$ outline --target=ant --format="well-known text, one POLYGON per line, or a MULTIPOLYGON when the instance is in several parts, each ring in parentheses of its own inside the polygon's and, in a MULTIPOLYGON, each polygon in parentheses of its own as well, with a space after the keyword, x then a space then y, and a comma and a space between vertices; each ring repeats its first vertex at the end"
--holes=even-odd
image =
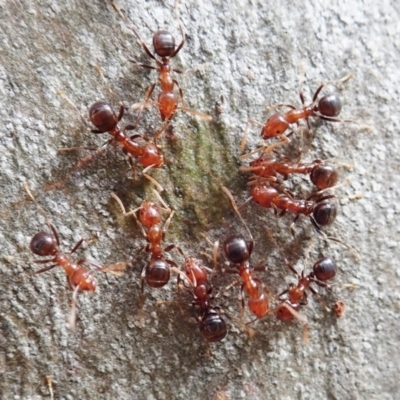
POLYGON ((190 257, 185 259, 185 274, 190 284, 193 288, 192 290, 194 299, 193 304, 199 308, 199 329, 205 339, 209 342, 217 342, 222 340, 227 334, 227 327, 225 321, 222 317, 218 307, 211 306, 211 301, 217 297, 211 295, 212 287, 208 280, 207 269, 202 262, 195 258, 190 257))
MULTIPOLYGON (((25 276, 37 275, 50 270, 58 266, 62 267, 65 271, 70 289, 73 290, 73 299, 70 320, 70 326, 74 329, 75 321, 76 297, 78 292, 84 291, 93 292, 96 290, 96 283, 93 275, 94 271, 90 270, 82 265, 85 263, 92 265, 99 271, 117 272, 123 268, 122 263, 106 267, 101 267, 93 263, 86 260, 80 260, 75 262, 71 259, 71 255, 77 251, 84 241, 83 238, 78 241, 69 253, 65 253, 60 250, 60 243, 59 236, 55 227, 46 217, 47 223, 52 233, 41 231, 34 235, 30 243, 30 250, 36 255, 41 256, 52 257, 44 260, 36 260, 30 261, 36 264, 43 264, 52 263, 52 265, 44 267, 25 276)), ((30 191, 28 185, 24 182, 24 187, 30 197, 34 202, 40 211, 44 214, 44 211, 37 202, 30 191)))
POLYGON ((143 146, 134 140, 138 138, 144 138, 140 135, 126 136, 126 131, 136 129, 131 124, 121 129, 118 125, 124 114, 124 107, 121 103, 118 117, 115 113, 111 106, 107 102, 99 101, 93 104, 89 110, 89 116, 91 121, 97 129, 91 129, 91 133, 99 134, 107 132, 114 137, 107 142, 106 145, 114 141, 122 146, 124 153, 128 155, 128 161, 133 169, 132 157, 139 157, 139 162, 146 168, 159 168, 164 165, 164 157, 159 151, 156 145, 156 138, 168 127, 164 125, 162 129, 155 135, 154 144, 147 142, 143 146))
MULTIPOLYGON (((294 106, 290 104, 279 104, 274 108, 283 107, 291 108, 290 110, 283 114, 276 112, 263 124, 253 120, 248 120, 246 124, 244 135, 242 140, 241 147, 243 149, 246 141, 249 124, 262 126, 261 135, 263 139, 268 139, 284 135, 289 128, 291 124, 298 124, 303 118, 306 122, 309 130, 311 133, 311 127, 309 121, 310 117, 332 122, 347 122, 336 117, 340 114, 342 107, 340 96, 336 93, 327 94, 318 99, 320 92, 328 83, 322 83, 314 93, 311 104, 305 105, 305 98, 302 92, 298 93, 302 104, 302 108, 298 109, 294 106)), ((351 73, 334 82, 346 82, 354 75, 351 73)), ((286 139, 295 132, 293 130, 283 137, 286 139)))
POLYGON ((117 195, 113 193, 111 195, 118 203, 124 216, 133 215, 148 243, 144 248, 146 252, 150 253, 150 259, 143 269, 141 275, 141 293, 144 294, 144 284, 154 288, 160 288, 164 286, 169 282, 170 276, 170 269, 179 275, 181 272, 176 263, 166 258, 164 254, 175 248, 182 252, 174 243, 164 248, 161 246, 175 211, 168 208, 157 191, 154 191, 159 200, 165 208, 163 210, 170 213, 169 217, 162 228, 160 224, 162 220, 161 213, 161 208, 157 205, 149 200, 145 200, 140 207, 127 213, 125 208, 117 195))
POLYGON ((284 215, 287 211, 291 211, 297 214, 290 227, 294 236, 294 226, 301 214, 309 216, 311 223, 319 234, 325 236, 321 229, 322 226, 326 226, 333 223, 337 214, 337 205, 333 202, 327 201, 336 197, 336 195, 327 195, 320 197, 321 192, 312 195, 305 200, 293 198, 290 192, 285 190, 281 192, 275 187, 263 184, 255 184, 251 190, 251 196, 258 205, 267 208, 273 208, 276 214, 278 209, 282 210, 280 216, 284 215), (312 198, 317 196, 317 200, 312 198))
MULTIPOLYGON (((285 299, 294 309, 298 309, 301 306, 308 304, 307 294, 306 289, 310 290, 312 294, 316 296, 325 306, 328 311, 329 309, 322 300, 317 292, 312 285, 313 283, 321 287, 329 288, 329 285, 324 282, 331 280, 336 276, 337 268, 335 260, 328 257, 323 257, 314 264, 312 272, 305 276, 304 268, 300 275, 295 268, 284 258, 284 261, 287 267, 298 277, 298 284, 290 284, 289 287, 277 297, 280 298, 287 293, 287 299, 285 299)), ((287 313, 281 312, 277 317, 282 320, 286 320, 290 319, 287 313)))
POLYGON ((309 174, 311 182, 320 190, 326 189, 332 187, 337 183, 339 176, 337 169, 331 165, 327 165, 321 160, 316 160, 306 163, 292 161, 286 157, 282 156, 278 159, 271 157, 261 157, 251 162, 249 167, 240 167, 239 171, 251 172, 259 177, 266 178, 271 181, 276 182, 280 182, 276 177, 278 174, 283 176, 283 179, 286 180, 290 174, 296 173, 301 174, 309 174))
MULTIPOLYGON (((143 167, 143 176, 155 184, 161 192, 163 189, 160 184, 147 174, 152 168, 161 168, 164 164, 164 158, 157 147, 156 140, 168 126, 169 122, 164 125, 159 132, 157 132, 152 143, 148 142, 143 136, 138 134, 128 137, 126 131, 135 129, 134 125, 128 125, 122 128, 118 125, 124 114, 124 107, 121 103, 118 115, 117 116, 110 104, 104 101, 97 101, 89 108, 89 117, 92 123, 98 129, 88 129, 95 134, 109 133, 112 137, 99 148, 95 149, 86 147, 80 148, 65 148, 60 150, 66 151, 79 149, 94 150, 98 153, 104 150, 105 147, 114 142, 120 145, 123 151, 128 157, 128 161, 131 167, 133 174, 136 175, 134 164, 132 158, 136 156, 143 167), (137 140, 141 138, 142 144, 137 140)), ((72 171, 82 168, 85 165, 92 159, 93 155, 90 155, 77 163, 72 171)), ((62 92, 59 92, 79 114, 84 125, 88 126, 85 120, 73 102, 62 92)), ((56 188, 64 184, 67 178, 47 186, 50 188, 56 188)))
MULTIPOLYGON (((175 43, 175 39, 171 33, 165 30, 159 30, 153 36, 154 55, 150 50, 137 31, 132 25, 130 27, 135 35, 146 54, 155 61, 156 66, 141 63, 131 59, 129 61, 143 68, 155 70, 159 73, 159 78, 160 92, 158 96, 157 104, 159 109, 162 120, 171 120, 178 109, 198 116, 208 121, 212 120, 212 117, 187 108, 178 106, 178 97, 174 90, 175 84, 178 88, 181 101, 184 103, 182 90, 179 85, 178 81, 172 77, 171 73, 174 72, 182 75, 184 71, 177 69, 171 67, 170 62, 179 52, 182 48, 185 42, 185 36, 181 23, 180 25, 180 31, 183 38, 177 47, 175 43)), ((148 89, 144 100, 141 104, 140 111, 137 120, 139 120, 143 109, 147 104, 153 93, 157 82, 154 82, 148 89)), ((124 20, 126 19, 117 5, 114 1, 112 4, 124 20)))
POLYGON ((235 269, 234 271, 240 275, 242 282, 242 309, 244 309, 244 292, 249 296, 248 305, 249 309, 256 317, 255 319, 246 324, 248 325, 264 317, 269 314, 278 312, 283 307, 287 312, 306 323, 305 317, 297 313, 296 309, 289 304, 281 305, 275 308, 270 308, 269 301, 265 288, 261 281, 253 276, 254 271, 260 268, 251 268, 249 261, 254 245, 254 240, 248 227, 241 215, 234 199, 231 193, 225 186, 221 188, 230 200, 236 213, 245 227, 250 237, 249 241, 240 235, 232 235, 225 239, 223 246, 225 257, 235 269))

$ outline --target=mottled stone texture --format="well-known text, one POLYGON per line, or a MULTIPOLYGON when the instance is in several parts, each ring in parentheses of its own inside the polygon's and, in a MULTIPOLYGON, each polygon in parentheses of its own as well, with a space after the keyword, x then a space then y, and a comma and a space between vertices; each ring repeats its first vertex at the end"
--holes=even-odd
MULTIPOLYGON (((302 217, 294 242, 288 229, 292 215, 278 219, 270 212, 249 204, 242 211, 257 241, 252 262, 268 265, 268 272, 258 274, 274 295, 296 279, 285 266, 277 249, 266 233, 270 229, 290 261, 300 270, 305 262, 308 267, 323 254, 335 257, 340 268, 337 284, 326 298, 329 304, 339 298, 347 304, 346 316, 336 321, 313 297, 303 311, 309 320, 309 345, 303 344, 301 323, 281 324, 272 317, 255 324, 256 334, 250 339, 237 319, 231 320, 229 336, 220 344, 212 344, 209 357, 194 320, 195 310, 175 304, 156 305, 158 300, 175 300, 175 279, 164 289, 147 291, 143 328, 138 322, 139 274, 147 258, 140 254, 122 278, 98 273, 99 291, 79 296, 79 310, 76 331, 68 329, 71 295, 61 268, 20 281, 21 275, 41 266, 8 260, 7 255, 30 260, 29 242, 34 233, 46 228, 46 222, 21 187, 26 180, 58 230, 66 252, 82 236, 90 241, 75 256, 108 264, 133 258, 144 242, 133 220, 124 220, 110 193, 116 191, 128 208, 137 208, 144 198, 153 196, 148 182, 132 180, 123 154, 113 146, 74 174, 61 189, 45 191, 48 184, 64 177, 87 151, 57 152, 62 147, 100 146, 107 138, 87 134, 78 114, 58 92, 66 93, 85 117, 93 101, 107 98, 116 108, 120 99, 127 106, 140 101, 157 74, 131 65, 128 58, 149 62, 133 34, 108 1, 0 1, 0 186, 0 255, 0 399, 50 399, 45 377, 52 376, 55 399, 212 399, 216 398, 279 399, 399 399, 399 226, 399 61, 400 57, 399 4, 394 1, 352 1, 343 3, 316 1, 296 2, 238 1, 204 2, 180 0, 177 5, 187 41, 174 63, 179 68, 201 67, 178 78, 189 107, 214 116, 211 124, 180 111, 173 122, 174 135, 166 135, 161 142, 168 161, 166 168, 152 174, 165 188, 164 200, 178 211, 166 240, 180 245, 187 254, 211 253, 211 248, 201 234, 206 233, 213 242, 235 231, 245 232, 219 187, 228 185, 240 204, 247 196, 245 175, 239 173, 239 143, 247 118, 263 121, 269 116, 265 106, 282 102, 299 105, 298 90, 304 76, 303 91, 309 100, 319 83, 354 72, 354 77, 342 87, 343 117, 361 124, 313 123, 316 133, 304 160, 333 158, 336 162, 351 164, 351 168, 342 166, 342 181, 349 176, 351 183, 337 190, 341 207, 336 223, 327 232, 357 248, 363 259, 359 261, 341 244, 323 241, 313 233, 309 221, 302 217), (95 67, 102 66, 108 85, 102 80, 95 67)), ((180 39, 178 19, 173 1, 119 0, 119 5, 149 45, 156 29, 167 28, 180 39)), ((219 299, 221 307, 236 319, 240 314, 238 286, 219 299)), ((155 108, 147 109, 138 133, 153 132, 161 126, 155 108)), ((291 188, 305 196, 311 191, 307 179, 297 179, 291 188)), ((255 149, 260 138, 258 126, 250 131, 247 150, 255 149)), ((233 281, 234 275, 216 276, 214 284, 219 288, 233 281)), ((182 264, 178 254, 172 253, 171 257, 182 264)), ((125 121, 135 121, 132 112, 125 121)))

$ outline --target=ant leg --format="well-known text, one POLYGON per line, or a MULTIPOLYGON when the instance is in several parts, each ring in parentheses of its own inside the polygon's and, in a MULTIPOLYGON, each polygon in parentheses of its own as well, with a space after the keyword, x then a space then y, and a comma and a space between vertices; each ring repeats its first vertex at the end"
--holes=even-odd
POLYGON ((70 254, 72 254, 81 246, 85 239, 83 238, 78 241, 70 252, 70 254))
MULTIPOLYGON (((294 230, 295 225, 297 222, 300 216, 300 214, 298 214, 294 219, 290 226, 290 229, 293 237, 295 237, 295 228, 294 230)), ((319 233, 323 233, 322 232, 318 225, 312 216, 310 217, 311 221, 319 233)))
POLYGON ((170 215, 164 225, 163 230, 164 234, 166 233, 168 229, 172 219, 175 213, 175 210, 172 210, 170 215))
MULTIPOLYGON (((272 234, 273 233, 269 230, 266 230, 266 232, 268 236, 273 243, 277 248, 278 249, 285 264, 299 279, 300 277, 300 275, 296 269, 290 264, 281 248, 272 234)), ((285 290, 285 291, 281 293, 278 297, 279 297, 288 292, 288 290, 285 290)))
POLYGON ((136 128, 141 118, 143 111, 144 108, 147 107, 148 102, 153 92, 156 85, 156 82, 155 82, 146 90, 145 99, 144 101, 140 103, 134 104, 129 108, 133 109, 138 107, 136 106, 139 106, 139 111, 134 125, 136 128))
POLYGON ((141 63, 133 59, 128 59, 129 62, 130 60, 130 62, 143 68, 155 70, 158 70, 158 68, 147 64, 141 63))
POLYGON ((310 286, 309 287, 309 288, 313 295, 320 301, 327 312, 330 312, 331 310, 327 305, 326 303, 315 289, 310 286))
POLYGON ((154 136, 153 141, 156 146, 157 146, 156 140, 157 142, 157 140, 163 133, 168 127, 171 122, 172 118, 169 118, 161 128, 154 136))
POLYGON ((73 293, 71 306, 71 310, 69 318, 69 326, 71 330, 74 330, 75 328, 76 318, 77 298, 77 294, 79 290, 80 286, 81 285, 77 285, 74 290, 73 293))
MULTIPOLYGON (((53 264, 55 265, 48 266, 38 270, 24 275, 20 278, 21 280, 21 281, 27 278, 28 277, 35 275, 40 274, 44 272, 48 271, 58 266, 58 264, 53 264)), ((54 261, 52 260, 36 260, 39 261, 43 261, 43 263, 51 261, 54 261)))
POLYGON ((177 80, 174 79, 173 82, 178 86, 180 98, 182 103, 183 107, 187 107, 186 106, 183 96, 183 92, 177 80))
POLYGON ((184 44, 186 39, 185 36, 182 25, 181 23, 179 24, 182 37, 182 39, 180 43, 174 52, 170 57, 171 58, 175 57, 179 51, 180 51, 184 44))
POLYGON ((254 240, 250 230, 248 226, 241 215, 236 203, 231 192, 224 186, 221 187, 221 188, 223 192, 224 192, 231 202, 233 208, 235 212, 241 221, 248 233, 250 237, 250 242, 248 246, 248 250, 251 255, 254 243, 254 240))
POLYGON ((163 192, 164 190, 164 188, 153 178, 149 175, 146 173, 148 172, 152 169, 156 167, 155 166, 154 164, 143 169, 142 174, 145 178, 155 185, 157 189, 159 192, 163 192))
POLYGON ((81 121, 86 128, 87 129, 88 129, 88 125, 86 121, 81 113, 71 99, 66 95, 64 91, 60 90, 59 89, 58 94, 66 100, 76 111, 79 114, 81 121))
POLYGON ((120 105, 120 107, 118 116, 117 118, 119 123, 123 117, 125 109, 124 111, 124 106, 121 102, 120 105))
POLYGON ((240 143, 240 151, 243 151, 245 147, 247 139, 248 131, 250 123, 251 124, 263 127, 265 125, 257 121, 249 119, 246 123, 245 129, 243 134, 242 139, 240 143))
POLYGON ((312 102, 314 103, 316 100, 320 92, 326 85, 336 83, 344 83, 351 79, 353 75, 353 73, 352 72, 339 79, 326 82, 321 84, 318 88, 314 94, 312 102))
MULTIPOLYGON (((133 32, 137 38, 142 47, 145 51, 152 59, 156 60, 155 56, 152 54, 132 24, 129 27, 133 32)), ((120 8, 116 2, 114 0, 111 4, 118 13, 122 19, 126 22, 128 22, 128 21, 126 17, 122 12, 120 8)))
POLYGON ((210 115, 199 112, 185 107, 177 107, 176 110, 180 110, 191 114, 196 116, 207 121, 212 121, 213 118, 210 115))

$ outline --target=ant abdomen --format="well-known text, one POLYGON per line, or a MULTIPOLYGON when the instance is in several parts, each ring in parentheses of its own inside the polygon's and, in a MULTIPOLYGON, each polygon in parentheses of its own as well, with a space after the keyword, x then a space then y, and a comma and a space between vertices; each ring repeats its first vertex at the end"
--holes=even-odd
POLYGON ((98 101, 91 106, 89 110, 89 116, 91 121, 99 130, 103 132, 107 132, 111 131, 115 128, 118 123, 118 120, 111 106, 106 102, 102 101, 98 101))
POLYGON ((296 305, 292 304, 288 301, 287 301, 281 305, 278 309, 276 313, 276 315, 277 319, 286 322, 290 321, 294 319, 294 316, 290 309, 284 305, 286 304, 290 307, 295 311, 297 311, 300 309, 300 305, 296 305))
POLYGON ((316 262, 313 267, 313 272, 316 278, 320 281, 326 281, 331 279, 336 276, 337 268, 336 262, 333 259, 328 257, 324 257, 316 262))
POLYGON ((146 227, 151 227, 160 223, 162 219, 161 214, 157 205, 154 203, 146 200, 143 204, 141 208, 140 207, 139 218, 140 222, 146 227))
POLYGON ((224 320, 218 312, 214 310, 210 310, 209 312, 204 315, 200 322, 199 327, 200 331, 207 341, 212 342, 216 342, 220 341, 225 337, 227 333, 227 329, 226 324, 224 320))
POLYGON ((257 185, 253 187, 251 191, 251 195, 256 203, 257 203, 261 206, 267 208, 271 208, 272 206, 272 202, 279 194, 278 190, 276 188, 269 186, 261 185, 257 185))
POLYGON ((54 238, 51 234, 42 231, 38 233, 31 239, 30 248, 34 254, 42 256, 46 256, 55 255, 57 251, 57 247, 56 242, 54 238))
POLYGON ((165 261, 161 259, 157 259, 155 260, 151 260, 147 265, 145 269, 145 279, 148 286, 155 288, 159 288, 165 286, 169 282, 170 276, 170 271, 169 267, 165 261))
POLYGON ((160 30, 155 33, 153 37, 153 46, 155 51, 157 55, 163 58, 165 57, 169 57, 173 55, 175 50, 175 40, 171 33, 165 30, 160 30))
POLYGON ((85 268, 81 267, 81 268, 77 269, 69 279, 69 281, 72 287, 75 288, 79 286, 79 290, 82 291, 95 291, 96 289, 96 283, 94 279, 93 272, 85 268))
MULTIPOLYGON (((192 284, 196 286, 196 288, 203 285, 203 284, 207 282, 207 273, 202 264, 200 261, 192 257, 191 257, 186 260, 185 267, 185 273, 190 280, 192 284)), ((196 297, 200 297, 200 296, 196 294, 196 297)))
POLYGON ((342 106, 341 101, 338 95, 339 94, 332 93, 327 95, 326 95, 321 98, 318 103, 318 110, 323 116, 334 117, 338 116, 340 114, 342 106))
POLYGON ((225 240, 223 247, 225 254, 227 258, 230 262, 238 264, 247 261, 250 257, 252 249, 251 248, 243 237, 234 235, 229 237, 225 240))
POLYGON ((313 216, 317 224, 323 226, 329 225, 333 223, 336 218, 337 214, 337 207, 335 203, 327 202, 322 202, 324 203, 320 203, 316 204, 313 210, 313 216))
POLYGON ((260 318, 266 315, 269 309, 269 303, 267 298, 266 297, 265 293, 261 293, 260 297, 254 298, 249 298, 248 303, 249 310, 257 317, 260 318))
POLYGON ((310 178, 313 184, 320 190, 328 188, 334 186, 337 182, 339 176, 337 170, 333 166, 325 165, 318 165, 313 168, 310 175, 310 178))
POLYGON ((161 118, 163 121, 173 115, 178 105, 178 97, 174 92, 170 91, 162 91, 159 93, 158 100, 159 109, 161 116, 161 118))
POLYGON ((161 167, 164 163, 164 158, 162 154, 158 151, 157 147, 151 144, 149 144, 143 149, 143 153, 139 158, 140 163, 145 167, 145 168, 153 165, 155 167, 161 167))
POLYGON ((282 134, 288 129, 289 125, 288 121, 280 114, 279 113, 275 113, 268 119, 266 123, 261 132, 261 134, 262 138, 266 139, 281 135, 282 134))

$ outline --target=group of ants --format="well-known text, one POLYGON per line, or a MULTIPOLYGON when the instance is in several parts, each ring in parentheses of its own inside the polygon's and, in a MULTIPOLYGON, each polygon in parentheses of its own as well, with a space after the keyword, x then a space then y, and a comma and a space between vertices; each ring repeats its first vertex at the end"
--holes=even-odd
MULTIPOLYGON (((161 288, 169 282, 171 272, 177 274, 178 290, 183 290, 192 296, 192 305, 196 307, 199 330, 207 343, 221 341, 227 334, 226 317, 232 318, 215 304, 216 300, 229 289, 241 282, 242 320, 246 297, 248 310, 254 315, 253 320, 242 324, 251 331, 250 325, 272 313, 281 321, 299 320, 307 327, 307 318, 299 311, 308 303, 307 292, 311 292, 328 310, 329 308, 314 286, 328 289, 337 272, 336 260, 325 256, 314 263, 311 273, 298 272, 282 254, 284 263, 297 278, 297 283, 292 283, 278 296, 271 296, 262 281, 254 275, 258 268, 251 265, 250 260, 254 245, 253 237, 230 191, 224 186, 223 191, 231 201, 234 210, 246 229, 249 239, 240 234, 230 235, 221 245, 225 260, 223 271, 238 274, 240 278, 217 293, 213 293, 212 279, 218 271, 218 244, 214 245, 213 256, 214 268, 208 268, 197 258, 187 257, 179 246, 172 244, 164 247, 164 237, 175 211, 170 209, 161 198, 158 191, 154 190, 160 205, 146 199, 138 209, 126 212, 121 200, 113 193, 112 197, 116 200, 125 216, 133 215, 148 243, 144 249, 150 256, 141 273, 141 291, 143 300, 145 285, 154 288, 161 288), (186 260, 183 269, 167 255, 174 249, 186 260), (163 225, 162 211, 170 212, 168 218, 163 225), (271 306, 272 298, 279 304, 271 306)), ((318 234, 328 237, 323 231, 323 227, 332 224, 337 214, 336 196, 330 191, 337 186, 339 176, 337 168, 321 160, 309 162, 295 161, 277 152, 276 148, 287 144, 291 135, 298 132, 302 121, 311 132, 310 118, 333 122, 344 122, 338 118, 341 111, 341 101, 337 92, 322 95, 321 91, 327 85, 322 83, 314 93, 311 103, 306 104, 304 96, 300 92, 301 108, 288 104, 278 104, 275 112, 263 125, 250 119, 246 125, 241 147, 244 148, 249 124, 261 125, 261 139, 279 138, 281 140, 268 147, 264 146, 245 156, 257 154, 257 158, 239 170, 253 174, 248 182, 251 197, 259 206, 272 209, 279 217, 289 211, 297 215, 291 226, 292 234, 295 223, 301 214, 307 216, 318 234), (284 181, 292 174, 308 175, 316 190, 308 199, 296 198, 284 185, 284 181), (287 108, 286 113, 277 112, 281 108, 287 108)), ((178 110, 189 112, 210 121, 211 117, 184 107, 182 90, 172 74, 184 72, 171 66, 171 61, 182 48, 185 42, 185 37, 181 26, 182 41, 176 47, 173 35, 163 29, 153 35, 154 54, 141 38, 137 30, 130 26, 144 51, 156 64, 150 65, 129 60, 140 67, 157 71, 159 78, 147 91, 143 102, 136 106, 139 110, 135 125, 120 126, 125 108, 121 105, 117 116, 110 104, 104 101, 98 101, 89 108, 90 120, 96 129, 89 129, 94 134, 108 133, 112 136, 105 145, 115 142, 127 156, 132 169, 141 163, 144 175, 159 187, 157 182, 149 176, 149 170, 163 166, 164 159, 157 142, 178 110), (130 136, 128 132, 135 129, 143 116, 143 110, 150 105, 157 106, 164 124, 151 140, 138 134, 130 136), (151 99, 158 82, 159 90, 157 101, 151 99)), ((30 243, 30 249, 36 255, 48 258, 31 261, 36 264, 50 264, 30 274, 39 274, 59 266, 65 270, 73 296, 70 324, 75 325, 77 293, 83 291, 95 292, 96 286, 94 271, 117 273, 127 267, 124 263, 103 267, 85 260, 75 262, 72 256, 83 243, 83 239, 79 240, 68 254, 61 251, 59 236, 53 224, 45 217, 52 233, 42 231, 34 235, 30 243)), ((337 301, 331 309, 338 318, 343 315, 346 305, 341 301, 337 301)), ((24 186, 29 196, 43 212, 27 185, 24 186)), ((338 238, 328 238, 343 243, 338 238)))

